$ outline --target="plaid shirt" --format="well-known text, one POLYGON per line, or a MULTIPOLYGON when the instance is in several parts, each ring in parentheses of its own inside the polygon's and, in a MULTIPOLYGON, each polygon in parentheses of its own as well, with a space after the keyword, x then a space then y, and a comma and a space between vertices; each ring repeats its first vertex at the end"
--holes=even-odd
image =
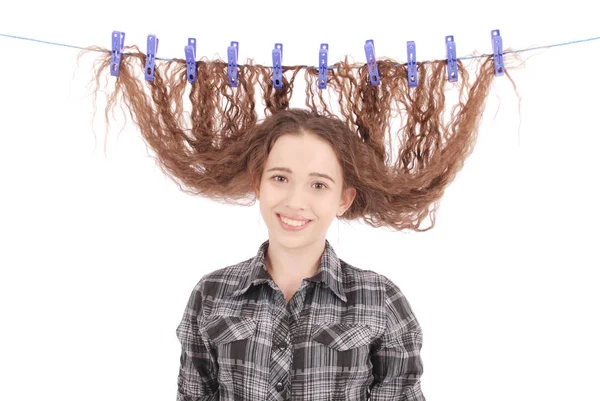
POLYGON ((336 401, 425 401, 420 382, 423 366, 420 354, 422 343, 422 330, 407 300, 398 287, 382 274, 354 267, 338 258, 327 239, 319 268, 313 277, 304 279, 296 294, 286 303, 283 294, 266 270, 267 239, 260 247, 256 257, 212 272, 202 277, 193 290, 176 333, 182 345, 178 378, 177 401, 281 401, 285 400, 336 401))

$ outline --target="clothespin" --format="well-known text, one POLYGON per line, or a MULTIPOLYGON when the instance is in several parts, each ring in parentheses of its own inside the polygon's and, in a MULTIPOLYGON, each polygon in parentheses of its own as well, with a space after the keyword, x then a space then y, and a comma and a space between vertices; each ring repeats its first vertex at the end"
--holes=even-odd
POLYGON ((457 81, 458 75, 458 70, 456 56, 456 48, 454 40, 453 35, 445 36, 446 43, 447 57, 447 67, 448 81, 453 82, 457 81))
POLYGON ((376 60, 374 45, 374 40, 367 40, 365 46, 364 46, 367 62, 371 85, 376 87, 380 82, 376 60))
POLYGON ((125 33, 118 31, 112 31, 112 54, 110 66, 111 74, 113 76, 120 76, 120 65, 122 57, 122 52, 124 47, 124 43, 125 33))
POLYGON ((327 85, 328 73, 328 66, 327 62, 328 54, 328 43, 322 43, 320 48, 319 55, 319 62, 318 85, 318 89, 326 89, 327 85))
POLYGON ((281 89, 282 87, 282 43, 276 43, 274 48, 272 52, 273 66, 273 84, 275 88, 281 89))
POLYGON ((493 52, 494 64, 494 68, 495 76, 500 76, 504 75, 504 61, 503 56, 502 39, 499 30, 492 30, 491 32, 493 52))
POLYGON ((187 74, 188 81, 191 83, 196 83, 196 59, 195 61, 196 53, 196 38, 188 38, 188 45, 184 47, 185 55, 186 56, 187 74))
POLYGON ((156 55, 159 41, 156 37, 156 35, 148 35, 147 42, 147 53, 145 67, 145 79, 149 81, 154 81, 155 63, 156 55))
POLYGON ((408 81, 409 87, 417 87, 418 81, 417 69, 416 58, 416 47, 414 41, 407 41, 407 61, 408 59, 407 65, 408 81))
POLYGON ((230 46, 228 46, 228 82, 231 87, 237 87, 238 82, 237 79, 238 55, 239 47, 239 43, 236 41, 232 41, 230 46))

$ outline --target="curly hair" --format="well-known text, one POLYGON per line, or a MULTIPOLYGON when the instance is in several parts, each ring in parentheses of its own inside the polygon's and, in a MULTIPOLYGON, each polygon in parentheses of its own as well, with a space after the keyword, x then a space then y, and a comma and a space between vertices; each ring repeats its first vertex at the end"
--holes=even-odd
MULTIPOLYGON (((157 60, 154 81, 138 79, 139 72, 143 72, 147 56, 136 46, 128 46, 123 56, 118 77, 114 78, 115 90, 109 95, 105 113, 107 128, 109 124, 109 111, 116 105, 120 94, 146 143, 152 148, 163 172, 177 183, 182 191, 226 203, 250 206, 256 202, 256 193, 268 155, 275 141, 283 135, 314 134, 331 145, 342 168, 343 188, 356 188, 356 196, 351 206, 341 218, 348 221, 359 219, 374 227, 386 226, 395 230, 427 231, 435 226, 435 213, 445 189, 453 180, 473 150, 487 95, 494 76, 493 56, 483 58, 474 84, 470 83, 465 65, 458 59, 459 82, 447 82, 445 60, 418 63, 418 87, 408 88, 407 67, 389 58, 376 60, 381 84, 371 86, 367 64, 352 64, 346 59, 329 67, 326 90, 317 89, 318 69, 302 66, 283 66, 283 89, 275 89, 272 82, 272 68, 251 63, 238 66, 238 87, 229 86, 226 61, 203 58, 196 63, 197 81, 188 87, 186 59, 157 60), (289 108, 296 75, 305 68, 306 92, 305 109, 289 108), (453 106, 448 121, 444 118, 447 84, 458 91, 458 103, 453 106), (395 163, 391 161, 392 150, 386 151, 386 132, 390 143, 394 137, 400 142, 395 163), (256 111, 257 83, 263 97, 265 119, 259 120, 256 111), (325 91, 338 97, 339 116, 324 96, 325 91), (392 135, 393 125, 399 115, 407 121, 392 135), (184 113, 184 93, 188 88, 191 111, 184 113), (418 228, 427 215, 431 216, 432 225, 424 229, 418 228)), ((111 51, 94 46, 82 51, 103 51, 95 66, 96 96, 99 89, 101 75, 109 71, 111 51)), ((507 75, 515 88, 514 82, 506 70, 507 75)))

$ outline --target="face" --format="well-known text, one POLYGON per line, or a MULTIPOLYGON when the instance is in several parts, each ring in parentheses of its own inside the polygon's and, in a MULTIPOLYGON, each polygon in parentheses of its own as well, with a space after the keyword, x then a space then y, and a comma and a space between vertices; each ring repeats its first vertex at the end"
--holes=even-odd
POLYGON ((268 157, 257 193, 260 204, 261 213, 269 232, 269 241, 276 241, 287 247, 297 247, 317 241, 324 241, 329 227, 336 215, 342 215, 350 206, 357 192, 352 187, 342 194, 343 179, 341 167, 333 150, 327 142, 310 133, 304 133, 300 135, 283 135, 276 140, 268 157), (289 231, 283 228, 278 216, 279 214, 290 217, 298 217, 311 220, 305 227, 298 231, 289 231))

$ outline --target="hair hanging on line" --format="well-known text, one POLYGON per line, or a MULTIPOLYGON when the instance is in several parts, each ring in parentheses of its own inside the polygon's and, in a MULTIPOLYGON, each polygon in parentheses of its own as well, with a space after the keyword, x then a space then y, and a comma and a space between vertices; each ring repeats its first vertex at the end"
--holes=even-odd
MULTIPOLYGON (((102 73, 115 80, 115 88, 109 97, 104 116, 109 127, 109 111, 115 106, 120 94, 147 145, 152 148, 163 172, 177 183, 182 191, 226 203, 250 206, 256 203, 255 196, 269 152, 277 138, 285 134, 311 133, 330 143, 342 168, 343 188, 355 188, 357 192, 351 207, 339 218, 347 220, 362 219, 373 227, 386 226, 395 230, 427 231, 434 227, 438 202, 473 150, 488 91, 495 76, 492 56, 483 57, 474 84, 470 84, 467 71, 461 60, 457 60, 459 74, 458 82, 447 82, 446 60, 418 63, 418 87, 408 88, 407 67, 391 59, 376 60, 381 82, 378 86, 371 86, 367 64, 351 64, 346 60, 330 66, 326 89, 318 89, 318 69, 305 66, 283 66, 283 88, 273 88, 271 67, 250 64, 238 66, 238 87, 231 87, 228 82, 227 62, 203 58, 196 63, 197 82, 188 87, 185 59, 157 60, 154 81, 145 81, 143 74, 146 56, 136 45, 124 48, 119 77, 110 77, 111 51, 95 46, 83 50, 104 52, 95 65, 96 96, 99 89, 102 73), (295 78, 301 69, 305 69, 306 90, 305 109, 289 108, 295 78), (399 115, 407 122, 394 135, 400 143, 395 163, 390 163, 386 147, 386 132, 391 145, 393 123, 399 115), (444 121, 446 85, 458 91, 458 103, 453 105, 448 122, 444 121), (258 83, 266 117, 259 121, 256 111, 255 97, 258 83), (339 107, 338 116, 324 97, 324 92, 337 96, 339 107), (184 93, 187 86, 192 110, 184 112, 184 93), (418 227, 430 213, 432 224, 426 230, 418 227)), ((505 70, 515 89, 514 81, 505 70)))

